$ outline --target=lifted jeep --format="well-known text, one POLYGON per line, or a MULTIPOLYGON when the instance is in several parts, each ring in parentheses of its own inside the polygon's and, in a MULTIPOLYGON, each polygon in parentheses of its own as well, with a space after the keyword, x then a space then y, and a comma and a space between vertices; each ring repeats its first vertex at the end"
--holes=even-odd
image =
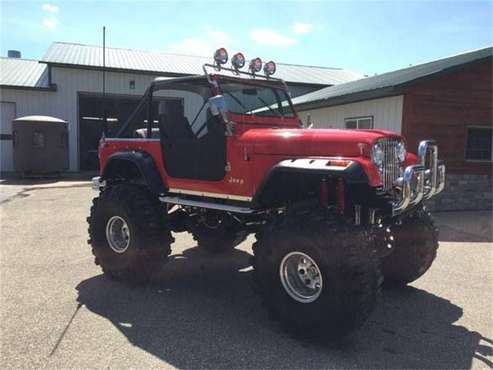
POLYGON ((172 232, 190 231, 200 247, 215 253, 230 250, 242 242, 248 234, 255 233, 253 265, 256 283, 267 307, 286 327, 303 336, 341 336, 361 326, 372 311, 382 282, 400 287, 415 280, 428 270, 436 256, 438 231, 422 203, 443 190, 445 181, 445 166, 438 161, 437 145, 431 140, 421 141, 416 155, 407 151, 404 138, 395 133, 381 130, 348 130, 304 128, 293 107, 285 82, 270 75, 276 70, 273 61, 264 65, 265 76, 259 76, 262 63, 258 57, 250 63, 249 72, 239 71, 246 61, 240 52, 232 58, 232 68, 223 67, 229 57, 223 48, 215 53, 215 63, 204 65, 204 76, 153 80, 136 110, 117 132, 106 132, 99 145, 100 177, 93 179, 94 187, 101 193, 94 199, 88 220, 91 247, 97 263, 109 277, 128 280, 147 280, 156 275, 171 252, 172 232))

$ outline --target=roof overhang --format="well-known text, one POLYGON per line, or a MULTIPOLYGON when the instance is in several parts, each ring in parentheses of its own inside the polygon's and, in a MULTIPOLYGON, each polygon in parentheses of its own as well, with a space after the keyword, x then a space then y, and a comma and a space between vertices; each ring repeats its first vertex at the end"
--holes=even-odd
POLYGON ((346 104, 375 99, 393 96, 400 95, 401 93, 400 89, 393 87, 387 87, 385 88, 375 89, 351 94, 338 96, 336 97, 325 99, 321 99, 304 103, 298 104, 294 104, 297 111, 303 111, 346 104))
MULTIPOLYGON (((64 68, 87 70, 96 71, 101 71, 119 73, 136 74, 154 76, 157 78, 161 77, 176 78, 188 78, 192 77, 201 78, 206 76, 199 74, 195 75, 174 73, 159 71, 140 70, 134 69, 129 69, 109 67, 95 66, 84 65, 80 64, 60 63, 44 61, 39 61, 39 63, 45 64, 51 67, 64 68)), ((294 82, 286 81, 286 84, 292 86, 303 86, 317 88, 322 88, 332 86, 328 84, 315 84, 311 82, 294 82)))
POLYGON ((27 86, 7 85, 0 84, 0 89, 19 90, 39 91, 42 92, 56 92, 57 88, 56 84, 51 85, 53 86, 47 87, 43 87, 27 86))
MULTIPOLYGON (((296 104, 296 100, 293 104, 298 111, 303 111, 352 103, 386 97, 399 95, 403 94, 403 90, 404 88, 422 81, 427 80, 459 71, 466 66, 477 63, 481 63, 487 61, 491 61, 493 57, 489 55, 488 56, 480 58, 439 70, 390 86, 378 88, 370 88, 366 90, 354 92, 342 95, 333 96, 323 99, 319 99, 296 104)), ((354 82, 349 82, 346 84, 350 84, 354 82)), ((340 88, 341 84, 337 87, 340 88)))
POLYGON ((189 76, 191 75, 158 71, 146 70, 129 69, 121 68, 108 67, 85 65, 81 64, 61 63, 52 62, 44 61, 39 61, 39 63, 46 64, 51 67, 66 68, 86 70, 111 72, 147 75, 167 77, 182 77, 189 76))

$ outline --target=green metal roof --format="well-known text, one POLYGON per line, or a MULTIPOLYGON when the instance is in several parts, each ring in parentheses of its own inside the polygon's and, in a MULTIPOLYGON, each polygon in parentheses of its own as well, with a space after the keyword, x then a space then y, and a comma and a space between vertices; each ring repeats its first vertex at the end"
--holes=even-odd
POLYGON ((300 109, 321 106, 336 105, 353 101, 368 99, 395 94, 395 87, 401 86, 416 80, 431 76, 449 69, 493 56, 493 47, 488 47, 445 58, 374 76, 361 79, 328 87, 294 98, 292 103, 300 109))
POLYGON ((25 59, 0 57, 0 85, 3 86, 22 87, 31 88, 47 88, 48 86, 47 66, 45 64, 41 64, 35 60, 31 60, 25 59))
MULTIPOLYGON (((153 51, 106 47, 106 68, 166 75, 180 76, 189 75, 203 75, 202 67, 203 64, 212 62, 212 57, 194 56, 153 51)), ((361 78, 361 74, 339 68, 312 66, 277 63, 276 77, 283 79, 287 82, 320 85, 333 85, 361 78)), ((102 68, 102 47, 98 46, 58 42, 53 42, 40 62, 62 65, 96 68, 102 68)))

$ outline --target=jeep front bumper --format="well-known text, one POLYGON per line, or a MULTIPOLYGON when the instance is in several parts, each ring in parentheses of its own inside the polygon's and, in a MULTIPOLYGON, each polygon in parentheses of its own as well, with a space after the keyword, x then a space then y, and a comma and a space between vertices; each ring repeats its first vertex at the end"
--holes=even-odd
POLYGON ((395 187, 399 190, 397 198, 392 201, 392 215, 395 216, 401 214, 410 208, 418 204, 424 200, 429 199, 442 191, 445 186, 445 177, 446 169, 444 164, 438 162, 438 149, 436 143, 432 140, 426 140, 420 142, 418 149, 418 160, 419 164, 409 166, 404 169, 403 176, 398 178, 395 182, 395 187))
POLYGON ((92 189, 96 191, 99 191, 103 189, 106 185, 106 181, 101 179, 101 177, 99 176, 92 178, 92 189))

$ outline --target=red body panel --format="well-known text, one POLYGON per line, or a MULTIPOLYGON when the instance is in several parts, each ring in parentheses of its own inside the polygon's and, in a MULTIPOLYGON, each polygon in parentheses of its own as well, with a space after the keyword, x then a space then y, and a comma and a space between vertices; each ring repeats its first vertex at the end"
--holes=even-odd
MULTIPOLYGON (((166 172, 163 160, 160 141, 156 139, 105 139, 100 146, 100 168, 103 169, 109 155, 115 152, 132 150, 145 151, 153 157, 166 188, 175 188, 195 191, 252 197, 268 172, 274 165, 285 159, 309 157, 318 158, 332 157, 347 158, 357 162, 362 166, 368 177, 370 186, 378 186, 382 184, 377 170, 371 161, 370 154, 371 147, 376 140, 384 136, 389 137, 401 137, 393 132, 373 130, 300 129, 298 118, 278 119, 279 122, 273 122, 261 117, 260 122, 249 117, 245 117, 241 120, 234 116, 236 122, 243 122, 236 125, 236 135, 227 138, 227 160, 231 169, 221 181, 213 181, 195 180, 170 177, 166 172), (287 127, 291 128, 272 128, 274 127, 287 127)), ((409 153, 405 165, 416 163, 416 156, 409 153)))

